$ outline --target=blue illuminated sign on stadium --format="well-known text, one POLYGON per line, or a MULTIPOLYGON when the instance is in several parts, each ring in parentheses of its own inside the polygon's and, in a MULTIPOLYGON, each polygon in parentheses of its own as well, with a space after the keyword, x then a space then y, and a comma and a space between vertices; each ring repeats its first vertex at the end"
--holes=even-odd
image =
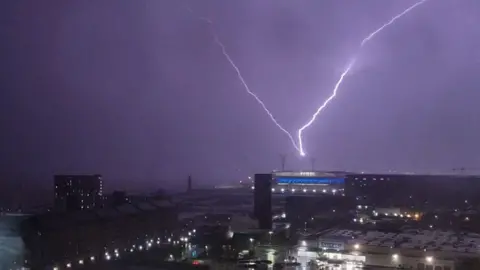
POLYGON ((277 184, 318 184, 325 185, 340 184, 344 184, 344 179, 342 178, 311 178, 291 177, 280 177, 276 179, 277 184))

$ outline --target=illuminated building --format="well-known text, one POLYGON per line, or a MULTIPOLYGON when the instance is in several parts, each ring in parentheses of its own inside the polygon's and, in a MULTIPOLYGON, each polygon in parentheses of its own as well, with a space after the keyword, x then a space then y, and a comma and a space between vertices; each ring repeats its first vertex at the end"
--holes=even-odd
POLYGON ((339 209, 347 209, 351 204, 347 203, 348 198, 343 197, 345 172, 301 172, 282 171, 269 174, 259 174, 255 175, 255 183, 252 187, 254 194, 254 215, 259 222, 259 229, 270 230, 274 227, 282 226, 290 222, 293 229, 297 228, 313 215, 322 213, 331 216, 332 207, 339 209), (275 222, 272 225, 272 215, 275 222))
POLYGON ((55 211, 66 212, 101 208, 103 205, 103 184, 101 175, 54 175, 54 207, 55 211))
POLYGON ((282 194, 288 196, 293 195, 300 196, 304 195, 308 196, 312 196, 324 194, 328 194, 339 195, 343 194, 344 186, 345 173, 341 172, 273 172, 273 179, 272 194, 282 194))

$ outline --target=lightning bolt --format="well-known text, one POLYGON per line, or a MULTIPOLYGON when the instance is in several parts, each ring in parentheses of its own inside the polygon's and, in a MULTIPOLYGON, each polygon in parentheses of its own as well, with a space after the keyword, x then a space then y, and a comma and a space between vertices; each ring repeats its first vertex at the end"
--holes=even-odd
POLYGON ((238 77, 248 94, 250 94, 261 106, 276 126, 288 136, 294 147, 296 150, 301 151, 300 147, 296 144, 295 140, 291 134, 291 133, 286 130, 276 119, 273 114, 269 111, 264 102, 252 91, 250 89, 243 77, 238 67, 234 62, 226 50, 224 44, 220 41, 216 35, 214 35, 214 40, 217 45, 221 48, 223 54, 230 64, 234 69, 236 72, 238 77))
MULTIPOLYGON (((274 124, 283 132, 287 135, 291 142, 294 147, 297 151, 301 151, 301 148, 297 144, 294 138, 291 133, 284 128, 270 111, 265 104, 259 97, 259 96, 252 91, 246 82, 240 70, 231 57, 228 52, 225 45, 221 41, 218 36, 215 32, 213 28, 213 22, 209 18, 203 17, 198 17, 198 19, 203 21, 209 24, 210 28, 214 41, 220 48, 222 53, 231 66, 235 71, 239 80, 248 94, 252 96, 267 114, 274 124)), ((187 5, 187 9, 190 13, 194 14, 193 10, 187 5)))
MULTIPOLYGON (((304 150, 303 141, 303 134, 304 130, 311 126, 315 121, 318 116, 336 96, 338 90, 345 78, 348 74, 355 63, 357 57, 354 57, 347 66, 340 76, 340 77, 334 87, 332 93, 323 103, 316 111, 312 116, 308 122, 297 131, 298 139, 298 146, 297 150, 301 156, 305 156, 306 154, 304 150)), ((371 33, 360 42, 360 49, 369 41, 379 33, 399 19, 420 5, 424 3, 429 0, 421 0, 413 5, 404 10, 404 11, 393 17, 386 23, 371 33)))
POLYGON ((349 72, 353 66, 356 60, 355 61, 355 57, 348 65, 341 75, 334 87, 333 92, 316 111, 308 122, 298 130, 298 132, 299 152, 301 156, 305 156, 306 155, 303 148, 303 139, 302 135, 303 131, 307 128, 315 121, 317 117, 321 112, 330 102, 332 100, 336 97, 337 92, 345 77, 349 72))
POLYGON ((395 21, 408 13, 420 5, 424 3, 429 0, 421 0, 403 11, 399 14, 393 17, 389 21, 373 32, 368 35, 367 37, 362 40, 360 47, 362 47, 376 35, 384 29, 395 22, 395 21))

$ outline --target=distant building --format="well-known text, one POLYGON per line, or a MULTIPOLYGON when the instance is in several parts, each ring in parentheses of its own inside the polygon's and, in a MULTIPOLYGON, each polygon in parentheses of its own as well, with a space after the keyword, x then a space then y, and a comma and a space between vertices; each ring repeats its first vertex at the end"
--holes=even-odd
POLYGON ((130 201, 125 191, 115 191, 110 194, 106 196, 105 197, 105 206, 114 207, 127 203, 130 201))
POLYGON ((355 198, 358 205, 369 205, 379 207, 408 207, 425 210, 434 209, 450 209, 480 206, 480 198, 478 195, 480 191, 480 176, 456 175, 433 175, 405 174, 349 174, 346 179, 345 188, 345 194, 350 197, 355 198))
POLYGON ((54 175, 54 211, 67 212, 84 210, 101 208, 103 204, 103 184, 101 175, 54 175))

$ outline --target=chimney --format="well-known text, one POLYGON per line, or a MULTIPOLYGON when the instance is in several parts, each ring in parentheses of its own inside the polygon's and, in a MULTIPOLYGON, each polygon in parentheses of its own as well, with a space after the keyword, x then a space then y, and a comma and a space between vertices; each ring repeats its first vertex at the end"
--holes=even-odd
POLYGON ((192 189, 192 178, 190 174, 188 177, 187 188, 187 192, 190 192, 192 189))

